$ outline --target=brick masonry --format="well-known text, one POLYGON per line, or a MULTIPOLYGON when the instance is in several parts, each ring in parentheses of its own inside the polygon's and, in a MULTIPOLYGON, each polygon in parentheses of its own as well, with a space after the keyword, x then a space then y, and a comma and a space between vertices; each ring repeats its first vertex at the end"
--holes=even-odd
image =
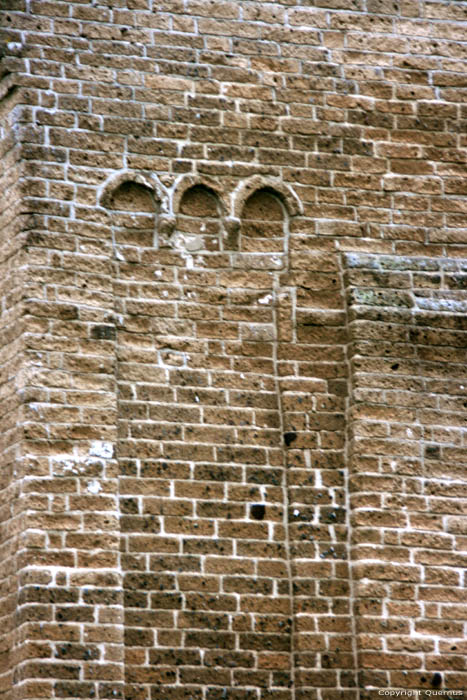
POLYGON ((466 104, 467 2, 439 0, 284 0, 277 2, 186 0, 2 0, 1 9, 0 118, 1 153, 0 320, 0 698, 124 698, 134 700, 370 700, 397 688, 423 696, 441 690, 460 698, 466 687, 466 340, 466 104))

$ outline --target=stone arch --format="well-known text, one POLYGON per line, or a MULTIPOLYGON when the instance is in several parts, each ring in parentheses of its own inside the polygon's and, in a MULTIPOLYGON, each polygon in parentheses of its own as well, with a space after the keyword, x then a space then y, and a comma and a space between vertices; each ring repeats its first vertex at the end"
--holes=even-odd
POLYGON ((297 195, 291 187, 276 179, 259 175, 255 175, 239 184, 233 194, 232 216, 236 219, 240 219, 244 207, 246 202, 255 191, 260 190, 266 190, 273 193, 283 204, 289 217, 293 217, 303 212, 302 205, 297 195))
POLYGON ((100 197, 101 206, 107 209, 110 219, 114 245, 136 245, 146 247, 157 247, 158 239, 156 227, 157 219, 164 204, 164 200, 162 188, 154 176, 128 171, 123 171, 113 176, 104 184, 100 197))
POLYGON ((179 213, 184 216, 200 218, 218 218, 219 214, 219 200, 216 193, 211 189, 202 184, 195 184, 184 192, 180 202, 180 208, 179 213))
POLYGON ((288 250, 289 220, 288 211, 282 198, 275 190, 269 187, 262 187, 251 192, 243 202, 240 224, 238 243, 238 253, 247 253, 281 255, 281 267, 286 262, 285 258, 288 250))
POLYGON ((284 215, 284 206, 281 200, 277 195, 275 191, 269 188, 261 188, 253 192, 244 203, 241 218, 244 220, 283 221, 284 215))
POLYGON ((123 192, 129 189, 130 183, 134 188, 134 193, 139 190, 138 186, 152 196, 155 206, 161 213, 168 213, 168 199, 164 189, 156 177, 151 173, 142 173, 129 170, 125 170, 114 174, 108 178, 101 188, 99 195, 99 201, 102 206, 108 209, 114 209, 114 199, 116 194, 123 188, 123 192))
POLYGON ((114 210, 152 213, 155 208, 155 204, 151 190, 145 185, 127 180, 118 186, 109 196, 109 209, 114 210))
POLYGON ((218 198, 220 209, 220 214, 224 217, 229 210, 229 201, 224 191, 221 187, 218 182, 211 178, 194 176, 183 176, 177 183, 175 187, 172 199, 172 210, 174 214, 180 212, 181 203, 187 192, 196 187, 201 188, 197 191, 201 193, 202 187, 218 198))
POLYGON ((176 221, 177 219, 176 232, 173 237, 173 244, 188 253, 207 252, 217 253, 222 249, 223 231, 223 215, 224 207, 216 189, 203 182, 194 181, 177 193, 176 203, 177 207, 176 221))

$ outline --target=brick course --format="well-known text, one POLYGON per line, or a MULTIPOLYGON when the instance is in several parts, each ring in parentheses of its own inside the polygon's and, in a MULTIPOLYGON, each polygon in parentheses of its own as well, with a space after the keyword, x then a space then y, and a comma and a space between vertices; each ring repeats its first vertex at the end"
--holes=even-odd
POLYGON ((6 0, 1 4, 0 121, 1 151, 0 492, 0 698, 126 698, 134 700, 315 700, 379 698, 387 690, 465 689, 465 397, 465 67, 467 3, 439 0, 208 1, 154 0, 45 1, 6 0))

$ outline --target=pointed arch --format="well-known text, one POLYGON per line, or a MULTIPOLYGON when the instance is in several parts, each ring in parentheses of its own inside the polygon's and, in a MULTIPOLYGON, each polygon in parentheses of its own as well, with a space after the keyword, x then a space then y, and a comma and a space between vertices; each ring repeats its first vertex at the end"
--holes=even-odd
POLYGON ((277 195, 275 191, 268 188, 262 188, 254 191, 246 200, 243 207, 241 215, 242 220, 282 221, 284 217, 284 205, 282 201, 277 195))
POLYGON ((223 233, 223 221, 225 208, 218 193, 218 188, 213 187, 211 182, 190 179, 184 181, 184 187, 177 190, 174 202, 176 206, 177 230, 173 238, 173 245, 188 253, 205 252, 212 252, 217 253, 222 249, 223 233))
POLYGON ((179 204, 179 214, 186 216, 201 218, 201 217, 214 218, 218 218, 220 211, 220 201, 217 195, 214 191, 202 184, 196 184, 185 190, 179 204))
POLYGON ((255 175, 240 183, 233 193, 232 212, 232 216, 237 219, 241 217, 246 201, 250 198, 253 193, 258 190, 264 190, 273 193, 284 205, 288 216, 292 217, 302 213, 303 209, 302 205, 297 195, 292 188, 281 181, 274 178, 265 177, 260 175, 255 175))
POLYGON ((188 175, 179 179, 175 186, 172 199, 172 212, 179 213, 182 200, 187 192, 187 191, 196 187, 201 189, 203 188, 218 198, 220 206, 220 210, 219 214, 224 217, 229 212, 229 200, 223 189, 217 181, 208 177, 188 175))
POLYGON ((158 225, 161 209, 167 208, 166 197, 163 189, 156 177, 151 174, 146 174, 128 170, 124 170, 112 175, 103 185, 99 194, 100 205, 107 210, 112 230, 112 238, 114 246, 123 245, 127 246, 158 247, 158 225))
POLYGON ((165 190, 155 175, 151 173, 145 173, 129 170, 124 170, 110 176, 101 187, 98 194, 98 198, 100 205, 108 209, 115 209, 116 196, 120 195, 130 201, 125 202, 131 206, 131 193, 136 197, 138 192, 142 201, 145 201, 144 193, 152 198, 154 203, 153 211, 168 212, 168 198, 165 190))

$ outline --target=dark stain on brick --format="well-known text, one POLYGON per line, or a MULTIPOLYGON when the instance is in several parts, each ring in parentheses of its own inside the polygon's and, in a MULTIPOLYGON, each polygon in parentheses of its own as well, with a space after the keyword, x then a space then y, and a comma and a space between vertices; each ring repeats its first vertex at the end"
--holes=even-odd
POLYGON ((104 340, 114 340, 116 336, 115 326, 97 325, 91 328, 91 336, 93 339, 104 340))
POLYGON ((252 504, 250 510, 251 515, 253 519, 259 520, 263 520, 265 515, 265 505, 263 504, 252 504))
POLYGON ((442 682, 442 675, 438 672, 436 672, 433 676, 431 681, 431 685, 436 688, 440 686, 442 682))
POLYGON ((287 432, 285 433, 284 434, 284 441, 287 447, 289 447, 293 441, 297 439, 297 434, 294 432, 287 432))

